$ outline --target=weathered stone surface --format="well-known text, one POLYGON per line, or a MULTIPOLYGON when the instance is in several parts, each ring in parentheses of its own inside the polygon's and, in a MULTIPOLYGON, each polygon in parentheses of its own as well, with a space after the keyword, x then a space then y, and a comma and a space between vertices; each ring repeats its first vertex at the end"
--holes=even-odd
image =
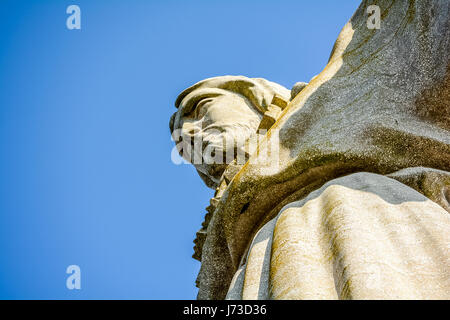
POLYGON ((280 115, 282 110, 281 109, 281 108, 275 105, 271 104, 268 108, 268 110, 264 113, 263 118, 262 118, 258 128, 260 130, 269 130, 276 121, 280 115))
MULTIPOLYGON (((290 94, 293 98, 259 144, 257 151, 232 179, 219 176, 227 167, 212 172, 203 170, 209 178, 209 185, 217 187, 216 196, 219 200, 209 223, 201 254, 202 264, 198 279, 199 299, 231 298, 277 298, 281 299, 322 298, 450 298, 450 225, 449 217, 450 176, 450 2, 446 0, 396 1, 380 0, 363 2, 339 35, 328 63, 324 70, 307 85, 296 85, 290 94), (381 7, 381 29, 367 29, 367 9, 370 4, 381 7), (280 147, 277 153, 267 152, 274 143, 280 147)), ((253 84, 249 100, 215 100, 210 104, 227 110, 229 106, 252 119, 252 128, 257 129, 276 92, 253 84), (244 107, 254 100, 263 102, 249 104, 264 107, 252 114, 244 107)), ((181 106, 172 122, 172 129, 183 123, 184 110, 196 108, 196 98, 205 84, 201 82, 181 94, 177 104, 181 106)), ((208 94, 223 89, 223 78, 207 81, 208 94)), ((232 123, 240 120, 241 115, 225 112, 213 119, 217 124, 222 116, 232 123)), ((237 79, 226 78, 227 88, 240 88, 232 82, 248 79, 244 77, 237 79)), ((285 99, 289 99, 289 92, 281 90, 285 99)), ((251 137, 250 130, 239 134, 251 137)), ((247 91, 240 89, 239 95, 245 95, 247 91)))
POLYGON ((302 82, 298 82, 292 87, 291 92, 291 100, 295 98, 301 91, 302 90, 308 85, 308 83, 302 82))
POLYGON ((245 263, 236 275, 227 295, 227 299, 450 299, 450 293, 450 248, 450 215, 442 207, 406 185, 387 177, 370 173, 357 173, 332 180, 300 201, 292 202, 280 211, 277 217, 263 227, 253 241, 245 263))

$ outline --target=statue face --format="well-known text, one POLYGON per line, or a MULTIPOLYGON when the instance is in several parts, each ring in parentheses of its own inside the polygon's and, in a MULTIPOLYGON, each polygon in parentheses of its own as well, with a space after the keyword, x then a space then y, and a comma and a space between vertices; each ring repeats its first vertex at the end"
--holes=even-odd
POLYGON ((197 83, 181 92, 175 102, 175 106, 178 110, 171 118, 169 125, 178 151, 186 160, 195 166, 199 174, 208 187, 214 188, 220 183, 220 179, 224 171, 235 158, 238 165, 244 164, 257 145, 257 136, 263 136, 263 132, 256 133, 261 121, 275 95, 277 95, 288 102, 291 92, 282 86, 261 78, 249 78, 242 76, 228 76, 208 78, 197 83))
POLYGON ((238 152, 244 153, 244 143, 255 134, 262 116, 261 114, 256 111, 248 101, 238 94, 224 94, 222 95, 204 97, 198 101, 192 111, 187 114, 183 115, 180 122, 182 145, 183 150, 182 154, 184 158, 194 164, 200 175, 210 187, 217 185, 223 172, 231 161, 236 158, 238 152))

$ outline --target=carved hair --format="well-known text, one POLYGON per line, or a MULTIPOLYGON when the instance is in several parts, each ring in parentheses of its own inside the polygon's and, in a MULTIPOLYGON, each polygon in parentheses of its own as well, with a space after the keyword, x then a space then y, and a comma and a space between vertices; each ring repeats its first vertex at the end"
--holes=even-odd
POLYGON ((194 110, 198 102, 205 97, 214 97, 227 94, 237 94, 245 98, 258 113, 264 114, 271 102, 274 95, 277 94, 289 101, 291 93, 289 90, 280 85, 261 78, 249 78, 242 76, 223 76, 206 79, 199 82, 185 90, 176 98, 175 106, 179 110, 172 115, 170 122, 170 130, 172 132, 179 127, 181 118, 186 114, 194 110))

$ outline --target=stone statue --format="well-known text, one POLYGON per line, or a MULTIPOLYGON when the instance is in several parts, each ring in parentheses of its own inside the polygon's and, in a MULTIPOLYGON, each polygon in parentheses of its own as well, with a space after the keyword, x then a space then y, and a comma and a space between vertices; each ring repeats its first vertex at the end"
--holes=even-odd
POLYGON ((450 299, 450 4, 449 0, 397 1, 364 1, 339 35, 326 68, 308 83, 297 83, 291 91, 267 80, 228 76, 204 80, 184 91, 176 101, 177 110, 170 125, 177 147, 185 158, 192 162, 196 153, 193 139, 199 136, 198 153, 207 153, 217 161, 194 164, 205 183, 216 190, 196 240, 194 257, 202 262, 197 282, 201 299, 450 299), (380 29, 367 28, 367 10, 369 5, 378 5, 381 11, 380 29), (248 152, 249 141, 257 137, 257 147, 248 152), (275 142, 278 147, 275 152, 268 150, 275 142), (239 149, 244 160, 239 163, 239 149))
POLYGON ((244 148, 244 143, 255 135, 262 119, 269 106, 274 94, 278 94, 285 99, 289 99, 290 91, 278 84, 262 79, 251 79, 241 76, 225 76, 204 80, 187 89, 180 94, 175 104, 179 111, 172 116, 170 127, 172 132, 179 130, 174 140, 180 147, 180 151, 186 150, 188 154, 181 154, 188 160, 194 163, 193 154, 196 148, 189 148, 190 144, 196 141, 203 142, 199 149, 203 153, 205 148, 210 148, 216 158, 220 155, 219 161, 212 161, 208 163, 199 160, 198 164, 194 164, 200 176, 209 187, 216 188, 227 165, 224 157, 229 154, 236 155, 241 150, 247 160, 249 155, 244 148), (233 141, 227 145, 224 141, 228 142, 233 141))

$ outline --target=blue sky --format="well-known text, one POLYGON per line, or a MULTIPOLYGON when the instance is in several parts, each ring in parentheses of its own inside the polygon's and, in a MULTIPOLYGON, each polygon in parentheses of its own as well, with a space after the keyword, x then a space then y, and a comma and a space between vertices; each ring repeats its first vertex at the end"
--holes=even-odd
POLYGON ((213 192, 204 186, 194 169, 187 165, 174 166, 170 157, 172 147, 168 123, 177 94, 194 83, 208 77, 230 74, 265 78, 290 88, 297 81, 307 81, 323 69, 339 32, 359 5, 359 0, 276 1, 254 0, 163 1, 107 0, 44 1, 1 0, 0 8, 0 299, 195 299, 197 292, 194 283, 200 264, 191 257, 194 238, 213 192), (81 290, 67 290, 66 285, 66 267, 73 264, 81 267, 81 290), (78 5, 82 11, 81 30, 68 30, 66 8, 72 4, 78 5))

